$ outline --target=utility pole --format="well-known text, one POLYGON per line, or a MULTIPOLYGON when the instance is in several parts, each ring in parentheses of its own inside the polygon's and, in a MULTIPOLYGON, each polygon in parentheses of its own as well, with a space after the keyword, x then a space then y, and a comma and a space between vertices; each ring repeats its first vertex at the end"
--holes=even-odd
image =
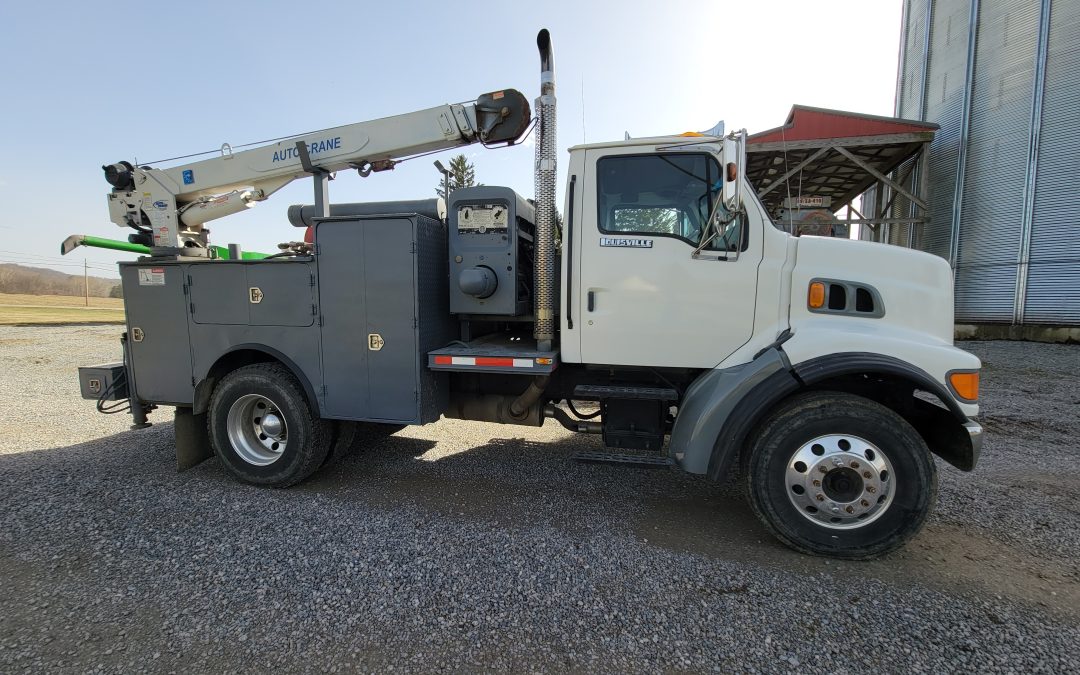
POLYGON ((84 292, 85 306, 89 307, 88 273, 87 259, 84 258, 84 292))

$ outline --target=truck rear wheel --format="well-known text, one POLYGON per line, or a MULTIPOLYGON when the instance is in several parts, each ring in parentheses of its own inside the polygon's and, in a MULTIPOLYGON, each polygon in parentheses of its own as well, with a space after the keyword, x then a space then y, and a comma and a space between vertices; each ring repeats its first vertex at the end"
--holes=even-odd
POLYGON ((925 442, 903 418, 884 406, 865 398, 840 392, 808 392, 786 401, 766 419, 750 444, 748 471, 750 501, 758 517, 778 539, 800 552, 851 559, 874 558, 899 548, 921 529, 936 499, 936 469, 925 442))
POLYGON ((263 363, 242 367, 226 375, 215 389, 210 403, 209 432, 215 452, 230 473, 244 482, 273 487, 285 487, 302 481, 321 466, 328 453, 332 438, 332 428, 329 423, 316 417, 295 377, 283 365, 263 363))

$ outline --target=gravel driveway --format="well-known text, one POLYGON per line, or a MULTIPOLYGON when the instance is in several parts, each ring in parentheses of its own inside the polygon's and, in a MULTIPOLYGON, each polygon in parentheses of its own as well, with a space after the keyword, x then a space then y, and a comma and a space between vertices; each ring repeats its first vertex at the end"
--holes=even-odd
POLYGON ((287 491, 263 490, 234 483, 213 459, 183 474, 175 473, 169 410, 155 412, 149 430, 129 431, 127 415, 102 416, 78 396, 75 365, 117 360, 117 327, 0 328, 0 671, 341 671, 518 670, 673 671, 1080 671, 1080 449, 1080 347, 997 342, 966 344, 985 361, 983 420, 990 432, 978 471, 967 475, 940 463, 940 502, 926 529, 904 551, 871 563, 844 563, 793 554, 770 538, 752 515, 736 485, 721 486, 679 472, 576 464, 568 458, 578 450, 599 448, 598 438, 570 436, 553 422, 538 430, 454 421, 406 429, 287 491))

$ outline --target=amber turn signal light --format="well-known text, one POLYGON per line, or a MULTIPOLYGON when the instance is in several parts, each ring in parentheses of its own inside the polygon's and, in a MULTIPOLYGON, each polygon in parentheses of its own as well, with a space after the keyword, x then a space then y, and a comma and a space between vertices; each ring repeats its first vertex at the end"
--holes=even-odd
POLYGON ((813 309, 818 309, 824 306, 825 302, 825 285, 821 282, 814 282, 810 284, 808 294, 808 306, 813 309))
POLYGON ((973 402, 978 401, 979 391, 979 371, 973 372, 954 372, 949 374, 948 379, 950 386, 955 394, 964 401, 973 402))

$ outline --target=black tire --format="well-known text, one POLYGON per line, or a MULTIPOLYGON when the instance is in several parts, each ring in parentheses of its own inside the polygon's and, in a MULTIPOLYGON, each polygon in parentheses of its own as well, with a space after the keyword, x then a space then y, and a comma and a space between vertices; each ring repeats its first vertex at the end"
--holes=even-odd
POLYGON ((388 437, 406 428, 408 425, 369 422, 358 423, 356 434, 350 451, 359 453, 364 452, 370 445, 378 443, 388 437))
POLYGON ((330 448, 323 462, 323 466, 331 465, 351 453, 357 434, 357 423, 351 421, 331 420, 331 437, 330 448))
POLYGON ((229 472, 243 482, 270 487, 286 487, 304 480, 322 465, 330 448, 334 429, 329 422, 318 418, 311 409, 300 385, 290 371, 280 364, 261 363, 242 367, 226 375, 214 390, 209 407, 209 434, 215 453, 229 472), (261 465, 245 459, 244 452, 230 441, 229 414, 234 405, 239 405, 242 399, 252 396, 263 397, 274 404, 284 421, 287 437, 279 456, 261 465))
POLYGON ((848 559, 870 559, 900 548, 920 530, 935 502, 937 487, 936 467, 923 438, 900 416, 883 405, 862 397, 838 392, 806 392, 784 401, 768 416, 750 442, 747 478, 751 504, 756 514, 775 537, 799 552, 848 559), (847 453, 861 453, 878 462, 877 469, 847 453), (836 444, 832 450, 825 450, 817 439, 836 444), (858 517, 847 516, 842 510, 853 506, 858 517), (892 472, 878 470, 886 458, 892 472), (862 448, 876 445, 879 454, 862 448), (847 464, 856 467, 854 480, 847 464), (824 479, 825 487, 802 487, 821 484, 824 479), (830 508, 817 510, 816 503, 830 508), (825 493, 838 484, 841 489, 825 493))
POLYGON ((371 443, 376 443, 398 431, 404 429, 406 425, 348 421, 332 421, 333 428, 331 448, 325 460, 323 465, 331 465, 353 454, 362 453, 371 443))

